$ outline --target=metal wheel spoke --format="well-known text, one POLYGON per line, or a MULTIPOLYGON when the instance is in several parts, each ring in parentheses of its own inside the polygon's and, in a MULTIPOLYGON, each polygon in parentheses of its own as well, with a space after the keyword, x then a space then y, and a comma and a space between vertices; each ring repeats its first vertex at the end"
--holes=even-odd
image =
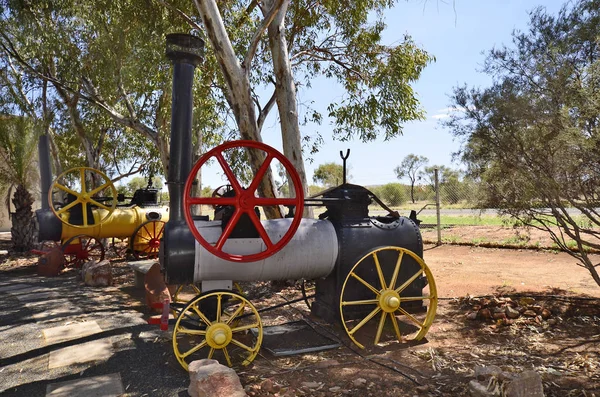
POLYGON ((258 232, 260 237, 261 237, 266 246, 267 250, 272 248, 273 244, 264 227, 254 212, 255 211, 249 211, 248 214, 251 220, 258 232))
POLYGON ((183 358, 185 358, 194 353, 198 351, 207 345, 207 341, 205 339, 204 341, 194 347, 185 353, 180 356, 183 358))
POLYGON ((63 185, 59 184, 55 184, 55 186, 59 189, 64 191, 76 197, 80 196, 80 193, 78 193, 63 185))
POLYGON ((109 207, 95 200, 91 199, 90 198, 90 203, 95 205, 108 211, 111 211, 111 207, 109 207))
POLYGON ((380 292, 359 276, 355 273, 353 272, 349 274, 356 279, 373 292, 378 296, 380 295, 380 292))
POLYGON ((191 307, 194 311, 200 318, 204 323, 208 325, 212 325, 212 322, 206 318, 206 317, 195 305, 191 307))
POLYGON ((423 273, 423 270, 421 269, 420 268, 419 272, 414 275, 405 282, 399 287, 396 290, 395 288, 395 292, 399 294, 405 289, 415 280, 423 273))
POLYGON ((370 313, 353 328, 352 330, 348 331, 349 335, 352 335, 362 327, 369 321, 382 309, 379 306, 376 308, 370 313))
POLYGON ((237 201, 236 197, 222 197, 189 197, 188 202, 192 205, 213 205, 218 206, 236 205, 237 201))
POLYGON ((231 343, 249 352, 254 353, 254 352, 256 348, 251 348, 241 342, 240 342, 235 339, 231 339, 231 343))
POLYGON ((206 331, 204 330, 193 330, 184 328, 180 328, 179 333, 190 335, 204 336, 206 335, 206 331))
POLYGON ((375 265, 376 270, 381 284, 381 289, 384 290, 387 288, 382 270, 379 261, 377 254, 377 252, 373 252, 373 258, 375 265))
POLYGON ((390 318, 391 320, 396 334, 397 336, 398 341, 400 341, 402 340, 402 336, 400 331, 396 317, 392 314, 391 313, 390 318))
POLYGON ((207 357, 208 359, 212 359, 213 356, 215 351, 215 348, 212 348, 212 346, 207 357))
POLYGON ((217 160, 221 166, 237 196, 241 194, 242 189, 235 175, 224 158, 221 152, 214 154, 217 160))
POLYGON ((82 210, 83 222, 83 226, 87 226, 88 224, 87 204, 88 203, 82 202, 82 203, 82 210))
POLYGON ((166 223, 165 222, 161 222, 161 228, 159 230, 158 235, 157 233, 156 237, 162 236, 160 235, 162 234, 166 223))
POLYGON ((369 304, 376 304, 378 303, 378 299, 370 299, 372 300, 368 300, 348 301, 342 301, 341 304, 343 306, 364 305, 369 304))
POLYGON ((80 175, 81 193, 87 192, 86 191, 85 170, 84 168, 80 168, 80 175))
POLYGON ((221 251, 226 241, 231 234, 241 216, 242 212, 238 206, 235 211, 224 230, 223 230, 222 234, 219 238, 215 246, 216 249, 221 251))
POLYGON ((221 294, 217 294, 217 307, 216 318, 215 322, 217 323, 221 322, 221 314, 222 300, 222 296, 221 294))
POLYGON ((274 157, 272 153, 268 153, 268 154, 263 163, 257 172, 255 176, 248 189, 251 192, 255 192, 263 177, 266 172, 270 166, 271 162, 274 157))
POLYGON ((147 224, 143 224, 143 227, 145 231, 146 231, 148 236, 151 236, 151 232, 147 229, 147 224))
POLYGON ((252 323, 254 324, 245 325, 237 327, 231 329, 232 333, 234 333, 248 330, 254 328, 258 328, 260 324, 256 323, 252 323))
POLYGON ((413 322, 421 328, 425 327, 424 326, 424 324, 419 321, 409 313, 402 308, 398 308, 398 310, 413 322))
POLYGON ((226 347, 223 347, 222 349, 223 355, 224 355, 226 360, 229 367, 232 367, 232 364, 226 347))
POLYGON ((245 308, 245 303, 246 302, 242 301, 239 307, 232 313, 230 317, 226 322, 227 325, 230 325, 237 316, 241 313, 242 313, 245 308))
POLYGON ((101 191, 107 187, 108 187, 112 184, 109 182, 107 183, 106 183, 97 188, 94 189, 87 194, 90 196, 92 196, 101 191))
POLYGON ((397 260, 389 287, 392 290, 395 286, 400 269, 404 253, 405 252, 401 251, 398 256, 398 260, 397 260))
POLYGON ((423 296, 405 297, 400 297, 400 300, 403 302, 414 301, 418 301, 423 300, 432 299, 432 297, 428 295, 427 296, 423 296))
POLYGON ((385 321, 387 316, 387 312, 383 311, 382 310, 382 315, 379 322, 376 335, 375 337, 374 344, 376 345, 379 343, 383 330, 385 323, 385 321))
POLYGON ((56 212, 59 214, 61 214, 67 211, 76 205, 80 203, 79 199, 76 199, 76 200, 63 207, 56 212))

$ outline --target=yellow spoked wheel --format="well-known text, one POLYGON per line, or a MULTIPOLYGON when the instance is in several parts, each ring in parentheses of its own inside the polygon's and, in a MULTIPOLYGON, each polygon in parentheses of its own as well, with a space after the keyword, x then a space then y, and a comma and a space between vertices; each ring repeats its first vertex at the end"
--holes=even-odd
POLYGON ((430 270, 421 258, 411 251, 400 247, 388 246, 372 250, 361 258, 350 271, 343 285, 340 298, 340 311, 342 323, 348 335, 355 344, 361 348, 371 339, 376 346, 380 341, 395 339, 399 341, 421 340, 429 329, 435 317, 437 305, 437 292, 434 279, 430 270), (385 328, 388 317, 393 329, 385 328))
POLYGON ((204 358, 215 359, 231 367, 238 364, 247 365, 251 363, 258 353, 262 342, 263 334, 262 322, 256 309, 246 298, 234 292, 225 290, 204 293, 190 301, 182 311, 176 321, 173 333, 173 347, 176 358, 184 369, 188 370, 188 362, 204 358))
POLYGON ((51 209, 62 222, 77 228, 85 228, 105 222, 115 210, 117 203, 117 192, 113 183, 105 174, 98 170, 87 167, 77 167, 65 171, 56 178, 49 190, 48 197, 51 209), (91 210, 93 208, 97 208, 97 215, 95 218, 91 210))
MULTIPOLYGON (((172 296, 172 302, 179 304, 185 303, 190 300, 184 297, 192 294, 195 296, 201 294, 201 289, 197 285, 193 284, 181 284, 176 288, 175 292, 172 296)), ((234 290, 241 296, 246 297, 240 285, 236 282, 234 282, 233 285, 234 290)), ((176 305, 172 307, 171 312, 175 318, 179 313, 177 306, 181 305, 176 305)), ((235 320, 233 324, 235 327, 239 321, 239 320, 235 320)), ((229 310, 226 307, 225 310, 229 310)))

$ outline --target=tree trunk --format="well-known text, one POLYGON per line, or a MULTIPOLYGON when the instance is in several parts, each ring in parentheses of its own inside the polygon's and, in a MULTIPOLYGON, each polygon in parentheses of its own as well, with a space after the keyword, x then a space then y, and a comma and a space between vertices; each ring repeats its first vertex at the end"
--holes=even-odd
MULTIPOLYGON (((195 0, 196 5, 203 22, 208 37, 214 49, 215 54, 226 83, 226 88, 228 92, 226 96, 233 113, 242 138, 255 141, 262 142, 257 122, 256 112, 251 94, 250 82, 245 70, 252 65, 240 65, 226 31, 215 0, 195 0)), ((262 197, 276 197, 276 190, 272 173, 269 167, 259 188, 262 197)), ((265 157, 261 152, 254 150, 249 150, 248 155, 251 168, 256 173, 264 161, 265 157)), ((268 219, 284 217, 279 207, 262 207, 268 219)))
POLYGON ((31 250, 33 247, 35 235, 35 226, 32 209, 32 205, 34 201, 32 196, 24 185, 18 185, 15 191, 12 201, 15 208, 15 212, 12 217, 11 237, 14 251, 19 252, 25 252, 31 250))
MULTIPOLYGON (((308 185, 303 160, 301 138, 297 105, 296 90, 291 69, 285 34, 285 16, 289 4, 289 0, 284 1, 275 18, 268 28, 268 35, 276 82, 275 91, 280 120, 284 155, 289 159, 300 177, 304 196, 308 197, 308 185)), ((265 0, 262 10, 264 15, 275 4, 274 0, 265 0)), ((305 207, 304 216, 313 218, 312 207, 305 207)), ((290 192, 294 189, 292 180, 288 177, 290 192)))

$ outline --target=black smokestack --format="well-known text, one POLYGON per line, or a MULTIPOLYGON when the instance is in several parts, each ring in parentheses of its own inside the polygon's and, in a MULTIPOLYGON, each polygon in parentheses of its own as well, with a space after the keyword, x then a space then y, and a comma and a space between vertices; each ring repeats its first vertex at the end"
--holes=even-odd
POLYGON ((191 133, 192 123, 193 101, 192 90, 194 71, 197 65, 201 63, 203 59, 204 41, 198 37, 185 34, 168 34, 167 39, 167 46, 166 55, 173 63, 173 80, 170 155, 167 181, 170 197, 170 220, 176 222, 184 220, 182 200, 184 185, 192 166, 192 137, 191 133))
POLYGON ((49 209, 48 194, 52 181, 52 171, 50 157, 48 137, 46 134, 40 135, 38 143, 38 156, 40 171, 41 202, 41 208, 44 210, 49 209))

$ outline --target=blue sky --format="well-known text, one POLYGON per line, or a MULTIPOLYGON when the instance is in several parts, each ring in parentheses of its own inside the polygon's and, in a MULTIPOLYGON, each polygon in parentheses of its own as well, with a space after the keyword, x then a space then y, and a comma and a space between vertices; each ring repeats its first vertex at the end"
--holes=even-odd
MULTIPOLYGON (((551 14, 556 14, 564 2, 552 0, 454 0, 411 0, 399 3, 385 14, 387 26, 384 36, 384 44, 391 44, 402 39, 405 34, 409 34, 417 44, 437 58, 424 71, 419 80, 413 87, 426 113, 425 121, 406 123, 403 135, 386 142, 380 140, 366 144, 358 141, 340 142, 330 140, 332 128, 326 118, 321 126, 302 127, 304 132, 320 131, 326 141, 312 163, 306 163, 307 176, 311 184, 314 168, 326 162, 342 163, 339 154, 340 150, 351 149, 349 158, 351 182, 363 185, 373 185, 397 182, 393 169, 400 164, 403 158, 411 153, 428 157, 430 165, 436 164, 459 168, 460 164, 452 163, 452 153, 459 149, 459 144, 439 123, 439 119, 446 113, 449 103, 449 95, 454 87, 466 83, 470 86, 484 87, 490 84, 490 78, 479 71, 485 57, 483 53, 497 46, 511 43, 511 32, 515 29, 526 30, 528 21, 528 11, 543 5, 551 14)), ((343 92, 334 82, 323 79, 314 83, 312 89, 300 91, 299 101, 315 101, 314 107, 324 113, 329 102, 342 97, 343 92)), ((276 118, 267 119, 262 137, 266 143, 281 149, 280 131, 276 118)), ((218 186, 219 178, 211 177, 208 172, 203 173, 204 183, 214 187, 218 186)))

